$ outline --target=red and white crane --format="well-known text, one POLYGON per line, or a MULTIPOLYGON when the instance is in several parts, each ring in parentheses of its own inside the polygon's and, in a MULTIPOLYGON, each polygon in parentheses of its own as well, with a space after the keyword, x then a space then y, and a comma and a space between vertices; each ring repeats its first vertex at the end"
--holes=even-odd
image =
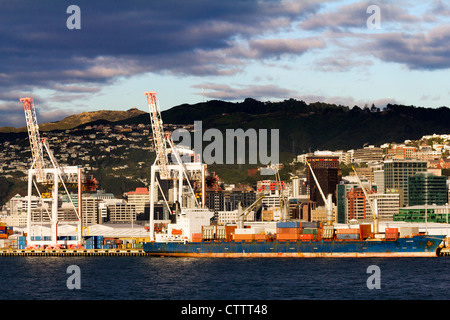
POLYGON ((60 167, 49 147, 48 142, 40 137, 34 102, 32 98, 27 97, 19 99, 23 103, 32 155, 32 165, 28 172, 28 197, 27 220, 27 241, 28 245, 55 246, 62 243, 58 239, 58 204, 59 184, 62 184, 72 205, 78 221, 78 240, 74 241, 77 245, 82 243, 82 221, 81 217, 82 213, 81 207, 82 175, 82 168, 78 166, 70 166, 60 167), (51 240, 38 240, 32 239, 33 232, 32 228, 31 209, 31 202, 32 190, 33 184, 41 198, 41 195, 36 182, 52 186, 51 198, 46 199, 45 201, 51 203, 51 214, 47 211, 49 215, 51 223, 51 240), (76 183, 78 186, 78 210, 76 207, 67 189, 66 183, 76 183), (50 165, 48 165, 44 158, 44 148, 47 153, 50 161, 50 165))
POLYGON ((167 180, 172 180, 174 184, 173 193, 174 202, 178 202, 181 213, 183 217, 192 213, 200 214, 204 211, 208 211, 205 207, 205 182, 206 164, 199 162, 184 162, 177 147, 173 143, 172 139, 169 135, 165 135, 157 96, 157 92, 145 92, 147 99, 152 129, 154 147, 156 154, 155 163, 151 166, 150 195, 150 239, 154 240, 154 204, 155 190, 157 186, 162 193, 161 187, 156 178, 156 174, 158 171, 160 179, 167 180), (201 181, 202 198, 201 209, 194 191, 189 180, 201 181), (189 193, 184 192, 184 180, 189 187, 189 193), (169 151, 175 156, 170 158, 173 163, 169 163, 169 151))

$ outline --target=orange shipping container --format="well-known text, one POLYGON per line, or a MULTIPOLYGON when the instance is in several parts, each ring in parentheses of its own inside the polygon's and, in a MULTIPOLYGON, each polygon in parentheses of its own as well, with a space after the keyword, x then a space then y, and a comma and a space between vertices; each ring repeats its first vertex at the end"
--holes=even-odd
POLYGON ((398 233, 398 228, 385 228, 385 232, 386 234, 390 233, 388 234, 398 233))
POLYGON ((277 228, 277 234, 297 234, 301 233, 301 229, 299 228, 277 228))
POLYGON ((263 241, 268 240, 269 236, 268 238, 268 235, 262 234, 256 234, 254 238, 257 241, 263 241))
POLYGON ((250 241, 254 240, 255 236, 254 234, 233 234, 233 240, 238 241, 250 241))
POLYGON ((360 233, 360 230, 358 229, 346 228, 348 229, 335 229, 336 234, 356 234, 360 233))
POLYGON ((286 240, 297 241, 299 239, 299 235, 297 234, 287 234, 289 233, 283 234, 283 233, 281 234, 277 234, 277 240, 286 240))

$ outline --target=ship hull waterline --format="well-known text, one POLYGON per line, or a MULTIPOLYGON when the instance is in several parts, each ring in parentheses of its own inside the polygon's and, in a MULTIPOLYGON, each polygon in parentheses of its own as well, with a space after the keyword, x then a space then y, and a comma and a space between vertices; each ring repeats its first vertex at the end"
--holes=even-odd
POLYGON ((241 258, 245 257, 254 258, 315 258, 319 257, 328 258, 351 257, 363 258, 364 257, 379 257, 383 258, 394 257, 438 257, 438 247, 442 241, 441 237, 432 236, 434 237, 417 237, 401 239, 394 241, 316 241, 305 242, 303 241, 291 242, 188 242, 184 243, 178 242, 148 242, 143 245, 143 249, 149 256, 180 257, 191 257, 230 258, 241 258))

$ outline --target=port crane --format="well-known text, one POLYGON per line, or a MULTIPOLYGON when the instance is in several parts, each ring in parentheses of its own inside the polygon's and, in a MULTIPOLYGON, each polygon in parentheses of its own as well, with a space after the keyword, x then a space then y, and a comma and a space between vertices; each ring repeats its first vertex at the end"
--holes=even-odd
POLYGON ((318 181, 313 169, 312 168, 308 160, 306 162, 309 167, 314 180, 319 190, 325 205, 327 225, 333 225, 333 211, 332 194, 328 194, 328 196, 326 197, 318 181))
POLYGON ((149 91, 144 93, 147 99, 152 130, 154 148, 156 153, 156 157, 154 163, 151 167, 150 188, 150 228, 150 239, 154 240, 154 214, 155 186, 158 186, 159 190, 162 191, 156 175, 158 172, 160 180, 172 180, 174 184, 173 192, 174 194, 174 202, 178 202, 181 214, 188 213, 190 209, 195 209, 197 213, 205 210, 205 184, 206 164, 191 161, 187 162, 183 161, 178 149, 174 145, 171 136, 164 133, 163 123, 159 106, 159 101, 156 92, 149 91), (201 180, 201 204, 198 203, 197 198, 189 180, 201 180), (190 191, 188 197, 183 197, 183 191, 184 181, 186 181, 190 191), (174 156, 169 158, 169 151, 174 156), (171 164, 169 160, 175 160, 171 164))
POLYGON ((242 204, 243 203, 239 202, 238 209, 238 214, 237 227, 240 228, 244 228, 244 221, 247 215, 253 210, 259 206, 262 200, 265 196, 261 196, 254 202, 251 205, 244 209, 242 208, 242 204))
POLYGON ((276 187, 278 192, 279 204, 279 208, 281 215, 281 221, 284 221, 283 222, 288 220, 288 211, 289 213, 288 206, 288 200, 284 193, 278 167, 273 164, 269 167, 274 171, 276 182, 276 187))
POLYGON ((358 183, 363 191, 365 198, 369 205, 372 213, 373 226, 373 230, 374 234, 378 234, 379 230, 378 211, 377 199, 375 198, 371 200, 368 196, 368 194, 361 181, 357 173, 355 168, 352 166, 353 171, 354 170, 358 183))
POLYGON ((82 217, 81 194, 83 186, 83 179, 82 168, 79 166, 60 166, 49 147, 48 141, 40 137, 34 102, 32 98, 26 97, 19 100, 23 103, 32 156, 32 164, 28 172, 27 234, 27 242, 29 246, 37 245, 50 246, 56 246, 62 244, 82 244, 82 217), (58 206, 59 184, 63 186, 77 218, 78 226, 78 240, 72 243, 58 241, 58 206), (38 240, 32 239, 32 221, 31 200, 33 184, 40 198, 51 204, 51 213, 48 211, 46 206, 44 206, 50 219, 51 225, 51 240, 46 240, 42 239, 38 240), (77 184, 78 192, 78 209, 74 204, 73 200, 68 191, 67 183, 77 184), (36 183, 40 183, 52 187, 52 193, 47 192, 46 195, 41 194, 36 183), (44 159, 44 149, 48 155, 50 163, 44 159))

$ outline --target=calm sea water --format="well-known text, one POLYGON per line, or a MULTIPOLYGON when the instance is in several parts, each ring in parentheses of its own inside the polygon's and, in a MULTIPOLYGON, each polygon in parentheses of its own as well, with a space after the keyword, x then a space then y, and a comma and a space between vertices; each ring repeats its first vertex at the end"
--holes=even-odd
POLYGON ((352 259, 348 258, 328 259, 237 259, 122 257, 0 257, 0 289, 1 300, 169 300, 351 300, 366 299, 401 300, 448 300, 450 296, 450 258, 398 258, 382 259, 368 258, 352 259), (66 271, 71 264, 80 267, 80 289, 67 289, 67 279, 72 275, 66 271), (381 289, 368 289, 366 281, 372 274, 366 271, 370 265, 379 266, 381 289))

